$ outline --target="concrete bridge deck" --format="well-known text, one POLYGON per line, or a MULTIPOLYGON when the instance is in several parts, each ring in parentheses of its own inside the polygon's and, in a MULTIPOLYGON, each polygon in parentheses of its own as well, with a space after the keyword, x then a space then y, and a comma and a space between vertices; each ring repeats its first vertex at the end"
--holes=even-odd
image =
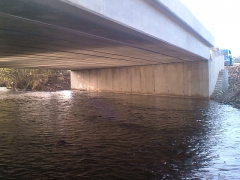
POLYGON ((97 0, 4 0, 0 0, 0 67, 23 68, 34 68, 67 69, 72 70, 72 89, 79 89, 144 93, 170 95, 210 97, 210 82, 215 83, 211 78, 211 74, 218 74, 222 66, 214 68, 210 64, 210 49, 213 45, 213 37, 199 21, 183 6, 179 0, 97 0), (129 82, 123 83, 128 78, 129 82), (208 70, 214 69, 213 73, 208 70), (172 86, 179 83, 179 86, 172 86))
MULTIPOLYGON (((48 68, 69 69, 85 69, 140 65, 144 65, 170 63, 206 60, 209 58, 209 48, 213 43, 213 38, 187 10, 180 2, 171 12, 161 1, 137 0, 115 0, 107 1, 83 0, 79 1, 73 0, 69 1, 53 0, 1 0, 0 9, 0 67, 48 68), (180 21, 182 15, 187 17, 189 22, 180 21), (202 32, 198 31, 202 28, 202 32)), ((168 3, 169 9, 171 4, 168 3)))

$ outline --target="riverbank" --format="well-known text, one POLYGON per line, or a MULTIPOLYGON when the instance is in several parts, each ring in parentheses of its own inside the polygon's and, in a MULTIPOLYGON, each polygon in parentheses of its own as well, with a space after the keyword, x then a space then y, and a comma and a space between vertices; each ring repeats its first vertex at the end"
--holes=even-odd
POLYGON ((70 80, 70 72, 63 72, 65 73, 60 73, 53 75, 52 76, 48 78, 48 81, 40 84, 33 90, 37 91, 54 91, 65 90, 69 90, 71 89, 70 80))
MULTIPOLYGON (((219 92, 216 96, 210 98, 213 100, 220 103, 224 104, 228 104, 240 109, 240 64, 235 64, 235 66, 224 67, 228 70, 229 76, 229 86, 228 90, 219 92)), ((48 80, 37 84, 32 90, 35 91, 54 91, 65 90, 69 90, 71 89, 70 80, 70 72, 68 71, 63 71, 65 72, 60 72, 52 75, 48 77, 48 80)))
POLYGON ((216 101, 224 104, 228 104, 240 109, 240 65, 238 64, 237 64, 234 66, 224 67, 228 70, 229 76, 229 86, 228 90, 219 92, 217 95, 211 98, 212 99, 216 101))
MULTIPOLYGON (((65 90, 69 90, 71 89, 70 80, 70 72, 68 71, 62 71, 64 72, 53 73, 49 75, 48 74, 47 80, 42 80, 41 78, 33 80, 31 83, 32 84, 26 87, 28 88, 20 88, 25 86, 15 86, 14 91, 54 91, 65 90)), ((0 82, 0 91, 8 91, 12 90, 12 89, 11 85, 10 85, 5 82, 0 82)))

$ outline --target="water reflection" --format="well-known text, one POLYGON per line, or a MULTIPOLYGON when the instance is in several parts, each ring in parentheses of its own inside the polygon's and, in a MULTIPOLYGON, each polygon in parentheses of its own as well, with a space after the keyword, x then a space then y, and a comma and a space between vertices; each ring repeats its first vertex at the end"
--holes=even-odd
POLYGON ((218 104, 212 101, 150 96, 130 95, 107 93, 90 93, 75 91, 49 92, 31 92, 25 93, 0 91, 0 179, 186 179, 239 179, 240 161, 240 155, 238 151, 240 147, 239 133, 240 123, 240 112, 232 107, 218 104))
POLYGON ((201 169, 200 168, 200 172, 204 172, 205 176, 213 178, 226 179, 239 179, 240 173, 239 175, 240 165, 240 155, 239 151, 240 145, 240 134, 239 136, 240 128, 240 114, 239 110, 227 105, 220 105, 212 104, 210 108, 206 112, 208 125, 211 125, 209 131, 208 137, 204 145, 208 148, 211 153, 211 160, 209 163, 209 165, 201 169))

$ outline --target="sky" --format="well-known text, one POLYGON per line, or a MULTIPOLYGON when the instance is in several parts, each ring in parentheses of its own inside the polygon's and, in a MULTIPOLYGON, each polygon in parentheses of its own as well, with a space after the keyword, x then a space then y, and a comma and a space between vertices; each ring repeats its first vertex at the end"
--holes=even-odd
POLYGON ((180 0, 192 13, 206 28, 214 37, 214 43, 215 47, 219 47, 221 49, 230 49, 234 58, 240 56, 240 0, 180 0))

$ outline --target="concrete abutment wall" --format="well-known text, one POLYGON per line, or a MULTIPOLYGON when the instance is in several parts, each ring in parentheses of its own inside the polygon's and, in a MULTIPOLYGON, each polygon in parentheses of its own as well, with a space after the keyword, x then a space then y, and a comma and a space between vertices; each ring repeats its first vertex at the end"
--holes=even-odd
POLYGON ((209 61, 200 61, 196 62, 176 63, 169 64, 153 65, 143 66, 121 67, 116 68, 96 69, 87 70, 71 71, 71 89, 77 89, 91 91, 100 91, 129 93, 148 94, 152 94, 168 96, 175 96, 194 97, 207 98, 210 96, 209 85, 209 61))
POLYGON ((209 91, 210 97, 214 91, 218 78, 219 74, 220 71, 224 69, 224 58, 223 53, 222 55, 219 51, 215 50, 212 50, 212 57, 209 61, 209 91))

